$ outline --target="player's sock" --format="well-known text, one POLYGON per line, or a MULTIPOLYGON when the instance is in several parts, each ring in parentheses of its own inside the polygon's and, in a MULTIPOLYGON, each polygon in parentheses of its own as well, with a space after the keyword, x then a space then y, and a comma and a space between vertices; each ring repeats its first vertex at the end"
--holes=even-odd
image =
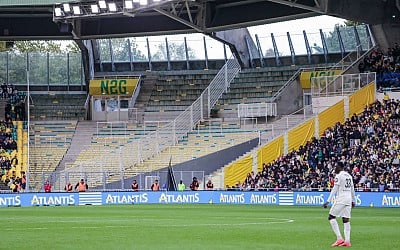
POLYGON ((346 242, 350 242, 350 235, 351 229, 350 222, 346 222, 348 223, 343 223, 344 227, 344 232, 345 240, 346 242))
POLYGON ((332 229, 334 232, 338 240, 343 238, 342 237, 342 236, 340 232, 339 226, 336 220, 337 219, 333 219, 329 220, 329 221, 331 225, 332 229))

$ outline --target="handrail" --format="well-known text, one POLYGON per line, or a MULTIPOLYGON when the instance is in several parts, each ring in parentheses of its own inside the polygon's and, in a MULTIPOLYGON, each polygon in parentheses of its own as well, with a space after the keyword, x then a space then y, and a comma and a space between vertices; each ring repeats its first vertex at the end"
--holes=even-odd
POLYGON ((90 95, 88 92, 87 97, 84 104, 85 112, 85 116, 87 120, 89 117, 88 118, 89 114, 89 107, 90 95))
POLYGON ((330 82, 326 84, 325 88, 324 88, 320 90, 321 94, 323 92, 333 83, 340 77, 350 69, 357 63, 367 55, 374 49, 376 48, 376 46, 372 46, 369 50, 365 52, 353 62, 344 70, 343 71, 341 75, 337 75, 333 76, 333 78, 330 82))
POLYGON ((230 84, 240 71, 240 65, 236 59, 232 56, 221 69, 196 101, 182 112, 172 121, 165 126, 149 133, 145 136, 137 139, 133 139, 128 143, 112 148, 105 148, 103 155, 109 156, 113 155, 115 157, 93 157, 92 159, 73 164, 72 168, 83 169, 84 166, 114 166, 119 165, 122 172, 125 169, 130 168, 160 153, 160 152, 173 146, 193 129, 195 125, 208 116, 211 109, 222 95, 229 88, 230 84))
MULTIPOLYGON (((356 50, 349 53, 345 56, 337 63, 331 67, 328 68, 330 69, 330 70, 340 68, 338 69, 342 69, 343 71, 342 74, 344 73, 354 66, 360 59, 365 57, 365 55, 369 53, 372 49, 376 48, 376 46, 374 42, 372 35, 371 38, 373 40, 373 44, 371 48, 364 53, 359 57, 359 47, 360 45, 356 47, 356 50), (344 71, 343 66, 345 66, 344 62, 347 58, 351 58, 353 54, 353 52, 357 53, 357 59, 349 65, 347 66, 345 70, 344 71)), ((285 88, 291 84, 300 74, 303 71, 313 69, 311 70, 315 70, 318 68, 323 68, 325 67, 317 67, 313 68, 299 68, 299 70, 295 72, 293 76, 273 95, 270 102, 275 102, 277 98, 281 95, 285 88)), ((370 40, 369 36, 367 39, 370 40)), ((327 68, 326 66, 325 69, 327 68)))
MULTIPOLYGON (((342 75, 344 74, 350 69, 357 63, 367 55, 374 49, 376 48, 376 46, 372 36, 371 35, 371 39, 373 40, 373 43, 371 47, 367 50, 360 56, 359 53, 359 47, 362 44, 358 45, 356 50, 348 54, 344 57, 343 57, 341 61, 336 64, 335 66, 341 64, 342 64, 342 68, 343 72, 340 74, 342 75), (344 69, 343 68, 343 62, 352 55, 353 52, 355 52, 357 56, 357 58, 356 60, 352 62, 344 69)), ((334 76, 334 77, 327 85, 326 83, 325 89, 322 89, 321 92, 322 92, 327 88, 334 82, 336 81, 336 80, 340 75, 336 76, 334 76)), ((370 37, 367 37, 368 41, 369 41, 370 37)))
POLYGON ((312 71, 321 70, 332 69, 336 68, 335 66, 329 67, 318 66, 316 67, 303 67, 298 69, 287 81, 272 97, 270 102, 275 102, 276 100, 286 87, 292 83, 300 74, 301 72, 306 71, 312 71))
POLYGON ((134 107, 134 106, 136 102, 136 100, 139 95, 141 88, 141 76, 139 76, 137 85, 136 85, 131 97, 129 104, 129 107, 134 107))

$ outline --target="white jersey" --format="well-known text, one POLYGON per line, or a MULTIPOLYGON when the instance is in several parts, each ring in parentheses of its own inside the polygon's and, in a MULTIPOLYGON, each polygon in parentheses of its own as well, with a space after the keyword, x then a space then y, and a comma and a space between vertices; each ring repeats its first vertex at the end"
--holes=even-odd
POLYGON ((351 175, 345 171, 341 171, 340 173, 335 176, 334 188, 332 190, 328 199, 328 202, 331 202, 336 193, 336 196, 335 203, 349 205, 353 202, 355 202, 355 193, 354 188, 353 179, 351 175))

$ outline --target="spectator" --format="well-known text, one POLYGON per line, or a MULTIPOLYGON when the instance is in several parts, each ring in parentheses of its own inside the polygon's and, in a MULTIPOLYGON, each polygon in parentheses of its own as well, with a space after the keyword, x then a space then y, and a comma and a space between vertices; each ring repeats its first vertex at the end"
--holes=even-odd
POLYGON ((50 193, 51 191, 52 186, 51 185, 48 180, 47 182, 46 180, 46 183, 44 185, 44 190, 46 193, 50 193))
POLYGON ((73 187, 71 183, 69 182, 65 185, 64 190, 67 192, 72 192, 73 191, 73 187))
POLYGON ((133 181, 131 185, 132 190, 135 192, 137 192, 139 189, 138 182, 137 184, 136 180, 133 180, 133 181))
POLYGON ((213 190, 214 186, 211 180, 208 180, 207 184, 206 185, 207 190, 213 190))
POLYGON ((332 170, 335 162, 340 161, 344 163, 346 168, 350 169, 354 180, 354 184, 357 190, 382 191, 399 190, 399 182, 400 168, 398 164, 400 156, 400 137, 399 133, 400 127, 400 102, 391 99, 381 102, 377 101, 365 109, 359 116, 353 115, 342 124, 338 123, 324 132, 320 139, 314 138, 298 149, 290 152, 271 163, 263 164, 262 170, 256 175, 249 173, 244 181, 245 190, 262 190, 298 190, 304 191, 315 190, 329 190, 332 186, 332 170))
POLYGON ((193 177, 192 183, 190 185, 190 189, 193 191, 197 191, 199 187, 199 183, 196 177, 193 177))
POLYGON ((86 182, 85 183, 84 179, 81 179, 80 182, 78 182, 75 186, 75 190, 77 190, 79 192, 86 192, 88 188, 88 186, 86 182))
POLYGON ((182 180, 181 179, 178 185, 178 191, 185 191, 186 187, 182 180))
POLYGON ((155 180, 153 184, 151 186, 151 190, 154 191, 159 191, 160 189, 159 185, 158 180, 155 180))

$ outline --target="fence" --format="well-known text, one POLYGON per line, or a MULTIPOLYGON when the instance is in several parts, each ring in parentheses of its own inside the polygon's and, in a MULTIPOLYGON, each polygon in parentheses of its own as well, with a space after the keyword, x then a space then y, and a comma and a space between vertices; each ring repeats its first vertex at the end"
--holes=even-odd
MULTIPOLYGON (((150 190, 151 184, 156 180, 158 180, 160 185, 161 190, 166 189, 166 185, 168 176, 168 171, 155 171, 138 175, 128 179, 124 179, 123 173, 111 173, 104 171, 87 172, 82 169, 82 171, 73 170, 75 171, 51 172, 31 172, 29 177, 37 180, 37 186, 31 186, 29 190, 32 191, 44 191, 43 187, 47 180, 52 184, 52 191, 63 191, 66 184, 70 182, 73 186, 82 179, 87 183, 90 191, 119 190, 131 190, 131 184, 133 180, 137 181, 140 190, 150 190), (112 177, 119 174, 119 180, 117 181, 112 177)), ((200 185, 199 189, 203 190, 206 181, 204 171, 174 171, 175 180, 177 185, 181 179, 188 190, 194 176, 198 179, 200 185)))
POLYGON ((350 94, 363 87, 375 80, 376 76, 376 72, 371 72, 369 73, 351 74, 316 77, 311 78, 311 96, 315 97, 319 97, 338 96, 338 95, 342 96, 350 94))
POLYGON ((259 117, 276 116, 277 114, 277 108, 276 103, 254 103, 250 104, 238 104, 238 117, 241 118, 250 118, 259 117))

